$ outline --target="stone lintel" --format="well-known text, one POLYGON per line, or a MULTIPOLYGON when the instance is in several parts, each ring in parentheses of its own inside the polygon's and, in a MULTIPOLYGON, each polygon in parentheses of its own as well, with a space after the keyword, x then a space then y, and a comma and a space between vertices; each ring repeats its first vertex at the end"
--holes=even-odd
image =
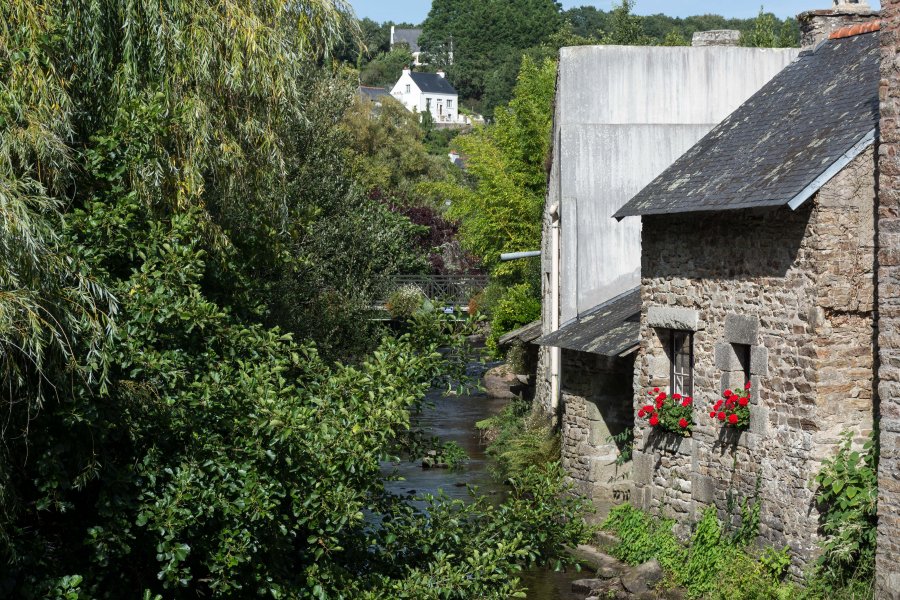
POLYGON ((724 339, 731 344, 757 345, 759 322, 758 317, 741 315, 731 313, 726 316, 724 339))
POLYGON ((699 314, 696 310, 677 307, 671 307, 651 306, 648 310, 647 320, 650 327, 662 329, 666 329, 690 331, 697 331, 699 322, 699 314))

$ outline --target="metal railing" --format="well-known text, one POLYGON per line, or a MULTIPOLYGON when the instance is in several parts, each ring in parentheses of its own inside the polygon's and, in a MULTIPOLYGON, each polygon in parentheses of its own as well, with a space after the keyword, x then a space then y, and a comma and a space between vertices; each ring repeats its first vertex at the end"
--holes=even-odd
POLYGON ((394 289, 404 286, 411 285, 417 287, 428 299, 445 302, 461 306, 467 305, 472 296, 484 289, 488 282, 488 277, 484 275, 444 275, 422 276, 411 275, 394 277, 394 289))

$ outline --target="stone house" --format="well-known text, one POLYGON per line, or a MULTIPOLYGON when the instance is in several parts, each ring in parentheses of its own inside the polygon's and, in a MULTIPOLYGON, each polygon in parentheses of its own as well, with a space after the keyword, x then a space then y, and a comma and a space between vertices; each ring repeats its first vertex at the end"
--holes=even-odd
POLYGON ((709 38, 737 39, 723 34, 702 37, 703 47, 670 48, 656 47, 589 46, 561 49, 542 251, 543 290, 542 351, 537 370, 537 403, 559 420, 563 441, 562 462, 577 489, 594 500, 601 518, 612 504, 629 499, 631 466, 615 464, 623 439, 611 439, 635 425, 631 408, 632 382, 640 328, 641 226, 635 218, 618 223, 609 216, 798 56, 795 49, 759 49, 709 45, 709 38))
POLYGON ((634 371, 633 409, 644 403, 646 390, 656 387, 694 397, 692 437, 682 438, 641 426, 635 432, 633 503, 645 509, 677 520, 683 532, 711 505, 726 520, 734 500, 758 496, 761 501, 760 538, 769 545, 790 545, 797 574, 816 555, 820 521, 811 480, 823 458, 834 453, 843 431, 852 431, 860 441, 872 431, 875 407, 876 337, 875 319, 876 167, 874 148, 879 117, 879 21, 870 21, 848 28, 831 30, 827 39, 804 52, 613 215, 618 218, 641 216, 640 344, 634 371), (750 429, 740 432, 723 427, 708 412, 726 388, 742 387, 752 381, 750 429))

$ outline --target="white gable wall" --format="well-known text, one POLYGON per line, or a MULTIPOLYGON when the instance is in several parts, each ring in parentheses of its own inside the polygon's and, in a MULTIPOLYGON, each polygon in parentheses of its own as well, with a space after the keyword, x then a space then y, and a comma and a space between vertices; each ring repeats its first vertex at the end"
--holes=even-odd
POLYGON ((422 112, 422 106, 424 106, 424 101, 421 91, 413 80, 408 71, 404 70, 400 78, 392 89, 391 95, 399 101, 411 112, 422 112))
MULTIPOLYGON (((775 50, 726 47, 664 47, 585 46, 561 49, 555 120, 555 145, 547 198, 559 199, 561 218, 560 322, 564 324, 606 300, 640 285, 640 219, 632 218, 617 222, 610 216, 797 56, 798 49, 775 50)), ((685 232, 685 242, 690 243, 690 232, 685 232)))
POLYGON ((454 123, 460 121, 458 95, 454 94, 423 93, 408 72, 404 71, 401 77, 391 91, 391 95, 399 101, 409 110, 421 114, 430 109, 432 116, 436 122, 447 122, 454 123))

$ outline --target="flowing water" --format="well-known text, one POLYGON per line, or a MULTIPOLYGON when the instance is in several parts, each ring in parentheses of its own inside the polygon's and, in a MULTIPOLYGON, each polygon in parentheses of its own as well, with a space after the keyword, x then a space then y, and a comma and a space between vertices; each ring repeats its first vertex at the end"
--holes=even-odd
MULTIPOLYGON (((485 455, 485 448, 481 443, 475 423, 499 412, 508 401, 495 399, 482 395, 450 397, 444 398, 438 392, 429 396, 429 405, 417 419, 418 424, 431 435, 437 436, 441 441, 455 441, 465 450, 470 459, 462 470, 452 471, 444 469, 422 469, 419 462, 390 465, 404 480, 387 482, 388 489, 399 494, 437 494, 440 489, 451 498, 465 499, 469 497, 466 485, 477 486, 480 493, 496 497, 500 501, 506 492, 504 486, 493 480, 489 471, 491 459, 485 455)), ((522 580, 528 588, 528 600, 583 600, 583 596, 571 593, 571 581, 586 576, 575 572, 557 573, 544 569, 532 569, 524 574, 522 580)))

